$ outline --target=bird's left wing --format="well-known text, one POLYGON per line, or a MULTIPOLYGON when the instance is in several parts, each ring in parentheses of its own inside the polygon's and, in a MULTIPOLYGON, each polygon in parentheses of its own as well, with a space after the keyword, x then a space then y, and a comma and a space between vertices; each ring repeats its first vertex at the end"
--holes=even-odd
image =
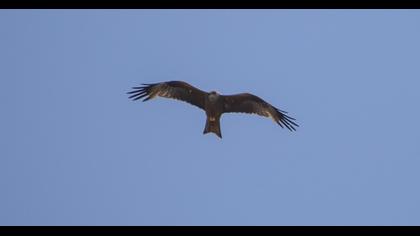
POLYGON ((207 93, 185 82, 181 81, 169 81, 165 82, 150 84, 141 84, 144 86, 137 87, 133 87, 133 91, 128 92, 128 94, 131 94, 130 99, 137 100, 144 97, 143 101, 146 101, 157 96, 175 99, 187 102, 200 108, 204 110, 204 103, 205 97, 207 93))
POLYGON ((291 131, 295 131, 296 129, 294 126, 298 127, 299 125, 294 122, 295 119, 291 117, 286 115, 287 112, 280 110, 268 103, 262 99, 252 94, 246 93, 242 93, 240 94, 223 96, 224 100, 224 112, 238 112, 243 113, 256 114, 262 116, 271 118, 278 124, 282 127, 285 126, 291 131))

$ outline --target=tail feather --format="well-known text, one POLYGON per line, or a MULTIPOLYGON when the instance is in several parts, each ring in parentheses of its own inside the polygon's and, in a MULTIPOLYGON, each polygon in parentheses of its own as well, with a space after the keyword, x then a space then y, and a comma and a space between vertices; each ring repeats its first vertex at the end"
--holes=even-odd
POLYGON ((215 134, 220 138, 222 138, 220 127, 220 122, 219 118, 217 118, 213 121, 212 121, 207 117, 205 128, 203 132, 203 134, 205 134, 211 132, 215 134))

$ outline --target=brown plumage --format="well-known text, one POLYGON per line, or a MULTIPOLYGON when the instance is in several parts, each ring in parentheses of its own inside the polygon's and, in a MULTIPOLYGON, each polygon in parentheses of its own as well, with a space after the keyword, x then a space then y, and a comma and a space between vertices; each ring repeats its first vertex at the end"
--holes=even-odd
POLYGON ((143 102, 153 98, 157 96, 175 99, 187 102, 202 109, 206 112, 207 118, 205 127, 203 134, 211 132, 222 138, 220 127, 220 118, 223 113, 238 112, 243 113, 256 114, 262 116, 268 117, 272 119, 283 128, 285 127, 291 131, 295 131, 299 125, 294 122, 295 119, 285 114, 286 112, 276 108, 262 99, 252 94, 246 93, 231 95, 221 95, 214 91, 209 92, 205 92, 183 81, 170 81, 151 84, 143 84, 143 86, 137 87, 133 87, 133 91, 128 92, 130 95, 129 99, 137 100, 143 98, 143 102))

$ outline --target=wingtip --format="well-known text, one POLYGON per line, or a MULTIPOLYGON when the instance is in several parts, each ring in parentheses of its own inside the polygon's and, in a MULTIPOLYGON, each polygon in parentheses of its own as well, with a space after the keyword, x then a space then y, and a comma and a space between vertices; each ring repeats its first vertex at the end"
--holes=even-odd
POLYGON ((152 97, 151 98, 150 96, 145 98, 141 101, 144 102, 150 100, 152 97))

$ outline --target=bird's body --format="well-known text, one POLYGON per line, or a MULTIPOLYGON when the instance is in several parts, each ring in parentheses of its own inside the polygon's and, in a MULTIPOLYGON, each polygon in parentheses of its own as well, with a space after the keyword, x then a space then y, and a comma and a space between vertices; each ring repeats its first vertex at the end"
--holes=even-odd
POLYGON ((244 93, 232 95, 221 95, 214 91, 208 93, 194 87, 186 82, 178 81, 170 81, 152 84, 143 84, 144 86, 132 88, 135 89, 127 94, 132 94, 129 98, 135 100, 146 97, 143 101, 146 101, 157 96, 176 99, 187 102, 204 110, 206 113, 207 118, 205 127, 203 133, 205 134, 211 132, 222 138, 220 127, 220 118, 223 113, 237 112, 248 113, 252 113, 271 118, 282 127, 284 126, 291 131, 296 130, 294 126, 299 126, 293 121, 295 119, 286 115, 286 112, 278 109, 256 96, 248 93, 244 93))
POLYGON ((217 92, 213 91, 212 90, 205 98, 205 110, 207 117, 205 128, 203 132, 203 134, 205 134, 209 132, 213 132, 214 133, 221 138, 222 138, 221 132, 220 129, 220 118, 224 110, 223 107, 223 97, 218 94, 217 92))

